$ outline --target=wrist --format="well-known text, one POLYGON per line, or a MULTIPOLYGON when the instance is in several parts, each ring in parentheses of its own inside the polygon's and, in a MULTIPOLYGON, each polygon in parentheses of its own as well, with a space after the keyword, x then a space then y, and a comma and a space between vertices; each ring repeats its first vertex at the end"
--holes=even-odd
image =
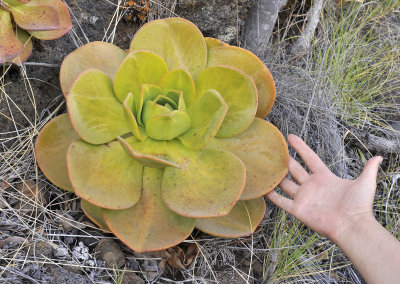
POLYGON ((345 243, 349 241, 350 238, 368 230, 368 227, 374 226, 379 224, 375 218, 372 214, 372 212, 367 212, 369 213, 364 213, 353 216, 347 219, 346 221, 342 222, 343 224, 340 229, 339 229, 330 236, 329 237, 332 241, 340 247, 345 243))

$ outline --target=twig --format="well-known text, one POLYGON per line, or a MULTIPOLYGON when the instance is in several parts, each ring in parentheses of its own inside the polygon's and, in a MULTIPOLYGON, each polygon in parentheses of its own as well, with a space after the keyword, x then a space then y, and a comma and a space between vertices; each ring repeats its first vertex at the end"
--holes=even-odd
POLYGON ((294 45, 291 50, 293 55, 298 56, 305 52, 305 51, 309 49, 313 35, 314 35, 315 31, 320 19, 320 15, 324 2, 323 0, 315 0, 313 5, 308 13, 308 22, 304 31, 298 39, 294 45))
POLYGON ((355 143, 370 151, 381 153, 393 153, 400 154, 400 137, 398 136, 391 137, 391 139, 386 138, 377 136, 369 133, 365 130, 361 130, 354 128, 350 127, 348 131, 345 135, 350 134, 355 137, 355 143))
POLYGON ((244 31, 243 35, 243 39, 245 43, 247 48, 257 54, 262 54, 265 49, 265 47, 269 40, 276 22, 280 10, 287 2, 287 0, 277 0, 273 1, 269 0, 258 0, 256 4, 251 8, 246 22, 244 31))

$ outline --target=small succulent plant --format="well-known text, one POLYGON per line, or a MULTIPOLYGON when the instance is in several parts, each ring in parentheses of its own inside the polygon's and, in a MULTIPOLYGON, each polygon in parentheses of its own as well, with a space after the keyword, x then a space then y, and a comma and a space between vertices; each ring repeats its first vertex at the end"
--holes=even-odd
POLYGON ((32 45, 31 36, 43 40, 51 40, 61 37, 71 29, 71 21, 69 12, 67 7, 62 0, 0 0, 0 64, 7 62, 12 62, 16 57, 20 60, 14 62, 18 64, 25 61, 30 55, 32 51, 32 45))
POLYGON ((263 120, 275 101, 275 86, 270 72, 255 55, 244 49, 227 45, 215 39, 205 38, 195 25, 181 18, 168 18, 147 23, 135 34, 128 52, 108 43, 92 42, 71 53, 63 62, 60 73, 60 81, 67 103, 68 112, 53 119, 41 130, 36 143, 36 158, 43 173, 56 185, 79 196, 82 200, 81 204, 86 215, 102 229, 111 232, 132 249, 139 252, 158 250, 173 246, 187 238, 194 228, 220 237, 237 237, 251 234, 262 220, 266 209, 263 195, 273 189, 287 173, 288 151, 284 138, 277 128, 263 120))

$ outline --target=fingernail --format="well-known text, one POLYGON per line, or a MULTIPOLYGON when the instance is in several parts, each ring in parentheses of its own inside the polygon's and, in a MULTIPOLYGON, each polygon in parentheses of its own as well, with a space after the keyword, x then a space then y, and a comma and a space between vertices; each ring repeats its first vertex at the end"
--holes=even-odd
POLYGON ((379 156, 379 164, 382 164, 383 160, 383 157, 381 156, 379 156))

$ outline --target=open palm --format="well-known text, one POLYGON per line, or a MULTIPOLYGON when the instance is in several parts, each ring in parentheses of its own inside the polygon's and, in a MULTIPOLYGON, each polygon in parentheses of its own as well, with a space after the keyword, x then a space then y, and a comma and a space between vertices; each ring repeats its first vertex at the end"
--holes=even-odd
POLYGON ((312 149, 311 149, 298 137, 294 135, 288 135, 288 143, 298 152, 308 167, 312 174, 310 174, 294 159, 290 157, 289 164, 289 171, 294 181, 286 177, 280 184, 280 188, 291 197, 291 199, 283 196, 274 191, 270 192, 267 196, 270 200, 301 221, 311 229, 329 238, 335 242, 346 228, 363 216, 372 216, 372 208, 376 186, 376 178, 378 167, 382 160, 382 157, 375 157, 369 160, 365 166, 363 171, 357 179, 353 180, 342 179, 333 174, 312 149))

